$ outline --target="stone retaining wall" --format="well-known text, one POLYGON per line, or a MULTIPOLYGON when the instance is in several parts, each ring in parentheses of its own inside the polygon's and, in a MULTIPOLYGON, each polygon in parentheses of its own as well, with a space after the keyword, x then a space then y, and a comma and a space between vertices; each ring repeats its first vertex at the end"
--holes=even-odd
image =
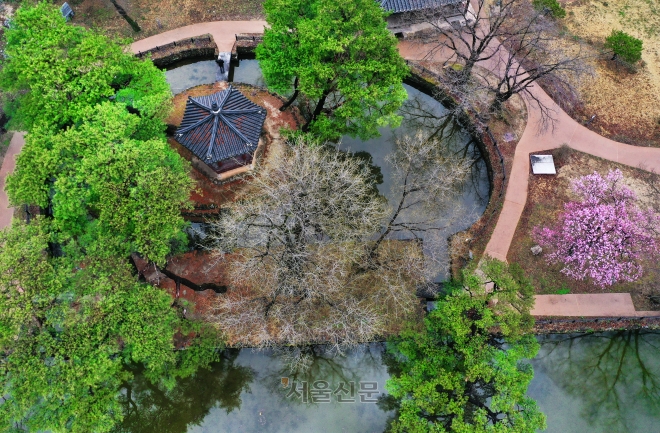
POLYGON ((216 58, 219 54, 217 45, 210 34, 180 40, 142 52, 138 52, 136 56, 142 58, 150 55, 154 64, 158 67, 164 67, 189 58, 204 57, 211 57, 216 58))

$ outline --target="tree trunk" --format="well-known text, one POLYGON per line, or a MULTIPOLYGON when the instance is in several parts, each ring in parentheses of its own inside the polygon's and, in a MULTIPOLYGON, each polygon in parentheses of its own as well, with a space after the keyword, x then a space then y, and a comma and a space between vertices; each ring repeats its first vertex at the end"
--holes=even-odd
POLYGON ((326 100, 329 93, 329 91, 324 91, 324 92, 315 109, 311 117, 306 124, 302 127, 302 131, 304 132, 308 132, 311 125, 315 120, 321 112, 325 103, 326 100))
POLYGON ((296 77, 294 83, 294 92, 292 96, 280 107, 280 111, 285 111, 296 99, 299 93, 299 91, 298 87, 299 81, 298 77, 296 77))
POLYGON ((490 107, 490 112, 493 113, 500 113, 502 110, 503 103, 507 101, 512 95, 513 94, 508 92, 506 93, 497 93, 490 107))

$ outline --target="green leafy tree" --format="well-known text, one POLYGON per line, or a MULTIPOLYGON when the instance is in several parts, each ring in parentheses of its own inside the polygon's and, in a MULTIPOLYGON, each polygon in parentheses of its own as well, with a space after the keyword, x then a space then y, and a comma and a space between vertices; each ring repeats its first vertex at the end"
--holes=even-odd
POLYGON ((377 136, 379 127, 399 124, 398 109, 407 96, 401 82, 409 72, 398 52, 396 38, 387 30, 383 12, 378 3, 372 0, 267 0, 263 5, 270 28, 265 30, 263 43, 256 50, 267 85, 279 93, 294 92, 286 107, 302 94, 305 100, 298 105, 308 120, 302 128, 326 139, 335 140, 346 134, 364 139, 377 136))
POLYGON ((177 377, 189 375, 200 365, 205 365, 217 358, 208 337, 196 339, 187 351, 174 351, 174 333, 195 331, 201 335, 206 335, 200 326, 184 320, 171 305, 171 298, 160 289, 138 282, 127 262, 115 257, 103 258, 86 255, 82 260, 70 245, 64 257, 50 258, 47 252, 52 239, 47 221, 39 218, 29 225, 18 223, 0 233, 0 367, 3 402, 0 406, 0 430, 6 431, 13 427, 29 431, 76 432, 108 432, 122 417, 119 391, 122 383, 133 376, 124 364, 138 363, 144 366, 147 378, 171 388, 177 377))
POLYGON ((503 262, 488 261, 482 269, 482 276, 464 273, 463 282, 456 287, 454 292, 438 302, 438 308, 430 313, 425 320, 425 330, 421 333, 409 331, 387 346, 394 360, 393 367, 398 373, 388 381, 387 387, 399 417, 391 423, 391 431, 399 433, 446 432, 488 432, 533 433, 545 427, 545 418, 534 401, 525 396, 527 387, 533 376, 532 366, 523 359, 534 357, 538 350, 538 344, 530 332, 533 321, 529 313, 533 300, 533 289, 518 266, 507 267, 503 262))
POLYGON ((547 9, 553 17, 558 18, 565 18, 566 14, 565 10, 557 0, 533 0, 532 4, 533 4, 536 9, 543 10, 547 9))
POLYGON ((613 54, 612 60, 619 58, 628 63, 634 64, 640 60, 643 48, 643 41, 635 38, 632 36, 622 31, 613 30, 611 34, 606 39, 605 44, 605 48, 612 50, 613 54))
POLYGON ((46 2, 42 2, 30 7, 20 7, 12 19, 10 28, 5 31, 6 43, 5 50, 6 58, 3 62, 0 78, 0 86, 12 95, 13 101, 8 108, 14 126, 30 130, 37 121, 44 122, 55 129, 77 123, 81 120, 86 108, 110 99, 125 103, 130 109, 140 113, 140 119, 144 124, 140 130, 143 138, 151 138, 154 133, 164 133, 163 121, 170 106, 171 93, 162 72, 155 67, 152 62, 139 60, 126 50, 126 41, 116 41, 95 31, 66 23, 58 8, 46 2))
POLYGON ((89 251, 126 256, 134 250, 161 264, 171 249, 172 242, 186 243, 180 209, 188 207, 192 181, 188 175, 188 164, 163 139, 139 140, 141 122, 139 116, 128 113, 121 104, 105 103, 82 110, 84 119, 80 125, 55 134, 48 127, 36 126, 26 139, 25 147, 17 159, 17 171, 7 179, 8 193, 13 204, 35 204, 45 208, 52 204, 53 229, 60 233, 59 243, 75 238, 89 251))

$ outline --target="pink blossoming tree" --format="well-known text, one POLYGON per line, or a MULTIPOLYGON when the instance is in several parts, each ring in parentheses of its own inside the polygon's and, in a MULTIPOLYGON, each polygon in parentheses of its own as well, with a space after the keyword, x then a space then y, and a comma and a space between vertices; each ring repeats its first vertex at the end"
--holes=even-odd
POLYGON ((542 246, 550 251, 547 257, 548 263, 560 263, 565 266, 560 272, 578 280, 589 278, 597 285, 608 286, 621 281, 634 281, 642 275, 642 261, 658 255, 659 249, 657 241, 660 216, 651 210, 642 210, 635 203, 637 195, 623 184, 621 170, 610 171, 604 178, 598 173, 584 176, 574 180, 571 185, 573 192, 580 197, 582 201, 566 203, 557 225, 553 227, 535 228, 533 232, 534 239, 542 246))

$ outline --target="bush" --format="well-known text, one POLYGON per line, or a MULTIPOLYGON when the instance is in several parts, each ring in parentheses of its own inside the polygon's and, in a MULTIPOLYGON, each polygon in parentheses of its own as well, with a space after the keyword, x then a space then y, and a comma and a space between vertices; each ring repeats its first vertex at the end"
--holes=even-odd
POLYGON ((622 31, 617 31, 613 30, 610 36, 606 37, 605 47, 612 50, 614 54, 612 60, 618 57, 628 63, 635 63, 641 60, 641 55, 643 47, 643 42, 622 31))
POLYGON ((559 4, 557 0, 533 0, 533 4, 536 9, 545 9, 549 10, 552 16, 556 18, 563 18, 566 16, 566 12, 564 8, 559 4))

